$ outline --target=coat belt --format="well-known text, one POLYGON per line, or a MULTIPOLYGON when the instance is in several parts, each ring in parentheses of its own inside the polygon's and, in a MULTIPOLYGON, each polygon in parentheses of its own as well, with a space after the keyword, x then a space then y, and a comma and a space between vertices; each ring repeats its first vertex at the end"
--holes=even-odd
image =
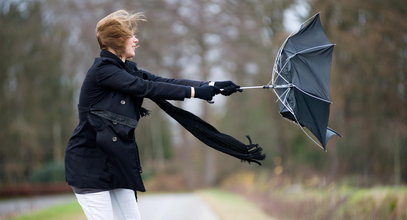
POLYGON ((138 120, 112 112, 105 110, 96 109, 87 107, 79 106, 78 107, 80 120, 85 119, 87 119, 87 114, 91 113, 100 117, 111 121, 120 124, 125 125, 129 127, 136 128, 138 123, 138 120))

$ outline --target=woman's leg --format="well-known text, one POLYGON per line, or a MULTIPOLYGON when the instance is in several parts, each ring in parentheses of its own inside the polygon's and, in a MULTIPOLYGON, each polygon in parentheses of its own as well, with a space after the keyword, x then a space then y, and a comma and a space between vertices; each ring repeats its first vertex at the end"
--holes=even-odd
POLYGON ((141 220, 141 219, 134 191, 129 189, 116 189, 109 191, 111 196, 113 211, 115 218, 115 220, 141 220))
POLYGON ((101 192, 81 194, 75 194, 77 199, 83 210, 88 220, 112 220, 113 218, 113 212, 112 203, 109 191, 103 191, 101 192))

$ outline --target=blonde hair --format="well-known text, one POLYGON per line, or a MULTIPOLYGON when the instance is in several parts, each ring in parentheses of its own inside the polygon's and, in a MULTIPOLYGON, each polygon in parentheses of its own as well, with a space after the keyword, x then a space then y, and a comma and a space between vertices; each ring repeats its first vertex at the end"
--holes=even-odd
POLYGON ((120 56, 124 48, 125 41, 136 33, 137 29, 137 21, 145 21, 145 17, 142 12, 134 13, 130 13, 125 10, 119 10, 110 14, 103 18, 97 23, 96 28, 96 34, 97 40, 99 44, 100 49, 105 50, 110 48, 116 52, 116 54, 120 56))

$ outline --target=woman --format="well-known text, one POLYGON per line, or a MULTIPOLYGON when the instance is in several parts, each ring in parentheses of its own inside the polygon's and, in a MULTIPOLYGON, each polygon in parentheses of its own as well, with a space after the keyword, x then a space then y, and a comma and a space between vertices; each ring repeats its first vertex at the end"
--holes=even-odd
POLYGON ((187 98, 197 98, 209 101, 217 94, 229 95, 237 91, 239 87, 230 81, 216 82, 204 82, 188 80, 163 78, 137 68, 136 63, 127 60, 133 58, 139 41, 134 35, 137 25, 137 21, 143 20, 143 15, 139 13, 132 14, 120 9, 97 22, 96 35, 101 50, 100 57, 96 58, 93 64, 88 71, 81 88, 78 107, 80 121, 68 143, 65 156, 66 180, 73 190, 88 219, 140 219, 135 192, 145 190, 140 174, 142 171, 134 134, 139 118, 148 112, 141 106, 144 98, 164 100, 183 100, 187 98))

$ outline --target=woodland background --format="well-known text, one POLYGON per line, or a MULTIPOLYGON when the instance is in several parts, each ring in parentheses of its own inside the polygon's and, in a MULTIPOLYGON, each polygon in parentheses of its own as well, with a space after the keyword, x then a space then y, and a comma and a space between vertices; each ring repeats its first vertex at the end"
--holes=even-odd
POLYGON ((277 50, 294 27, 317 12, 321 13, 322 23, 330 40, 336 44, 331 75, 331 94, 333 102, 331 106, 330 126, 342 134, 343 138, 333 138, 328 145, 328 151, 324 152, 311 142, 296 126, 280 117, 274 93, 263 90, 249 90, 229 97, 217 96, 213 105, 199 100, 188 100, 174 103, 197 114, 221 130, 245 142, 245 134, 264 148, 267 157, 262 166, 244 163, 204 146, 147 99, 143 106, 153 111, 150 116, 142 119, 136 132, 142 158, 143 174, 151 189, 191 189, 227 184, 226 178, 244 172, 265 175, 267 180, 282 180, 286 184, 305 184, 319 186, 342 183, 354 186, 401 185, 407 183, 407 147, 407 21, 407 4, 402 0, 379 1, 375 0, 342 1, 326 0, 198 0, 124 0, 120 1, 100 0, 67 0, 63 1, 45 0, 1 0, 0 8, 0 185, 45 182, 64 182, 63 157, 66 143, 78 121, 76 110, 79 88, 87 70, 99 53, 94 31, 96 22, 109 13, 119 9, 144 12, 148 21, 140 23, 138 36, 141 47, 137 49, 135 60, 140 67, 158 75, 169 77, 202 80, 232 80, 242 86, 263 85, 270 80, 272 66, 277 50))

